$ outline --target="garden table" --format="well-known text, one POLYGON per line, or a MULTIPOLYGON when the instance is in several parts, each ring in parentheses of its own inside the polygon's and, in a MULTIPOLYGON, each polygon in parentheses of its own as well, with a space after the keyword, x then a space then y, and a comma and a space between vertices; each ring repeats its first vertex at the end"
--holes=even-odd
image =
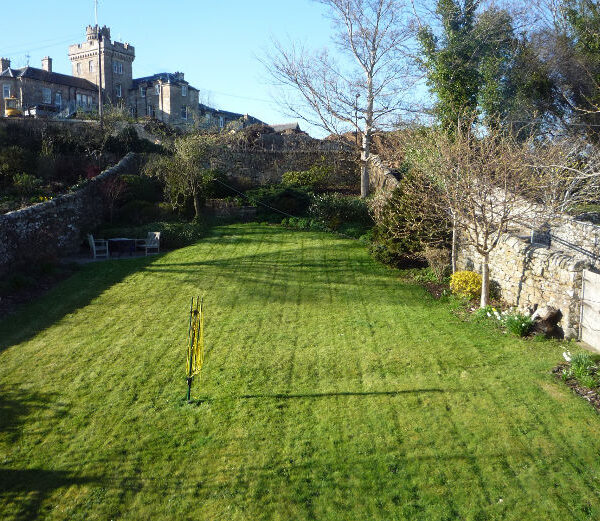
POLYGON ((127 253, 133 255, 135 251, 135 239, 123 238, 113 238, 108 240, 109 256, 114 256, 112 255, 120 256, 127 253))

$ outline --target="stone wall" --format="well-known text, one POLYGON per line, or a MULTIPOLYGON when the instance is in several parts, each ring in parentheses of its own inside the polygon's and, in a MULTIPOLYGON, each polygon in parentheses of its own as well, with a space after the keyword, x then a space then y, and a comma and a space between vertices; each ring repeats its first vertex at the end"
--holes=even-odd
POLYGON ((345 180, 350 184, 358 184, 359 176, 355 155, 352 149, 331 141, 314 139, 304 134, 283 135, 278 133, 261 136, 262 141, 258 144, 247 146, 232 146, 223 155, 221 161, 213 166, 226 172, 229 177, 245 179, 256 185, 262 185, 281 182, 282 174, 288 171, 303 171, 323 161, 333 166, 335 182, 343 185, 345 180))
POLYGON ((81 188, 74 192, 60 195, 49 201, 37 204, 24 209, 0 215, 0 276, 20 266, 60 257, 78 252, 86 234, 102 223, 106 213, 106 205, 102 190, 103 185, 114 176, 129 172, 136 167, 135 155, 130 153, 116 165, 108 169, 89 181, 81 188))
POLYGON ((594 264, 598 264, 598 260, 600 256, 600 226, 589 222, 582 221, 568 217, 564 217, 556 224, 550 227, 550 239, 552 244, 556 247, 560 247, 570 251, 577 252, 589 258, 594 264))
POLYGON ((375 191, 391 192, 400 185, 399 177, 396 172, 385 165, 377 155, 370 155, 368 164, 369 174, 369 180, 370 190, 375 191))
MULTIPOLYGON (((583 269, 589 269, 593 264, 590 259, 577 253, 567 253, 557 248, 531 244, 528 237, 518 237, 505 234, 501 238, 497 246, 490 254, 490 279, 498 284, 501 292, 501 298, 508 303, 522 309, 532 310, 537 307, 548 305, 560 309, 563 314, 561 325, 567 337, 577 337, 579 330, 581 278, 583 269)), ((461 243, 458 250, 457 263, 458 269, 467 269, 482 273, 482 257, 476 252, 474 247, 467 244, 461 243)))

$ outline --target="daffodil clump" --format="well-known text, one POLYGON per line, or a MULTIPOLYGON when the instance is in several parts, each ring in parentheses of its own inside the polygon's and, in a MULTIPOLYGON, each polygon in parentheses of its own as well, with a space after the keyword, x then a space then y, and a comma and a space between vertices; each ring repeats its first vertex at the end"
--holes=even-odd
POLYGON ((476 318, 490 318, 495 320, 508 331, 518 336, 523 337, 528 335, 533 325, 533 320, 531 316, 514 308, 511 308, 503 311, 499 311, 494 307, 490 306, 486 306, 475 311, 476 318))

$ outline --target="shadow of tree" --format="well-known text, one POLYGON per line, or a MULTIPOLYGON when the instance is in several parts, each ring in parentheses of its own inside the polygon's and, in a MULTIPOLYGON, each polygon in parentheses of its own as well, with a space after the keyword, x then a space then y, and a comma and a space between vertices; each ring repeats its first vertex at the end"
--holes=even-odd
POLYGON ((0 321, 0 353, 14 345, 28 340, 33 337, 39 332, 49 327, 66 315, 86 305, 108 288, 118 283, 131 274, 151 264, 156 259, 149 257, 93 263, 84 266, 73 276, 59 284, 38 300, 19 309, 15 314, 0 321))
POLYGON ((44 393, 13 388, 9 389, 0 387, 0 439, 5 439, 9 442, 14 442, 20 435, 21 431, 21 427, 30 416, 34 415, 38 416, 44 414, 43 410, 49 410, 54 418, 61 418, 67 414, 67 410, 66 405, 55 401, 57 396, 53 394, 44 393))
POLYGON ((20 519, 29 521, 37 518, 41 515, 41 511, 44 500, 57 489, 70 487, 74 485, 83 485, 102 481, 98 478, 89 476, 78 476, 68 472, 60 471, 54 471, 36 468, 32 469, 20 469, 0 468, 0 497, 6 503, 11 503, 16 510, 13 515, 13 519, 20 519))

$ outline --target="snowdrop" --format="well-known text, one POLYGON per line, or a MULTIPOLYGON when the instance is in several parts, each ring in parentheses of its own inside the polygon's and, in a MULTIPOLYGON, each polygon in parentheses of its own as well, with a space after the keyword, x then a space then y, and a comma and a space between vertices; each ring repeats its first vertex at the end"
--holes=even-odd
POLYGON ((563 352, 563 357, 567 362, 571 362, 571 357, 572 357, 571 353, 567 350, 568 351, 563 352))

